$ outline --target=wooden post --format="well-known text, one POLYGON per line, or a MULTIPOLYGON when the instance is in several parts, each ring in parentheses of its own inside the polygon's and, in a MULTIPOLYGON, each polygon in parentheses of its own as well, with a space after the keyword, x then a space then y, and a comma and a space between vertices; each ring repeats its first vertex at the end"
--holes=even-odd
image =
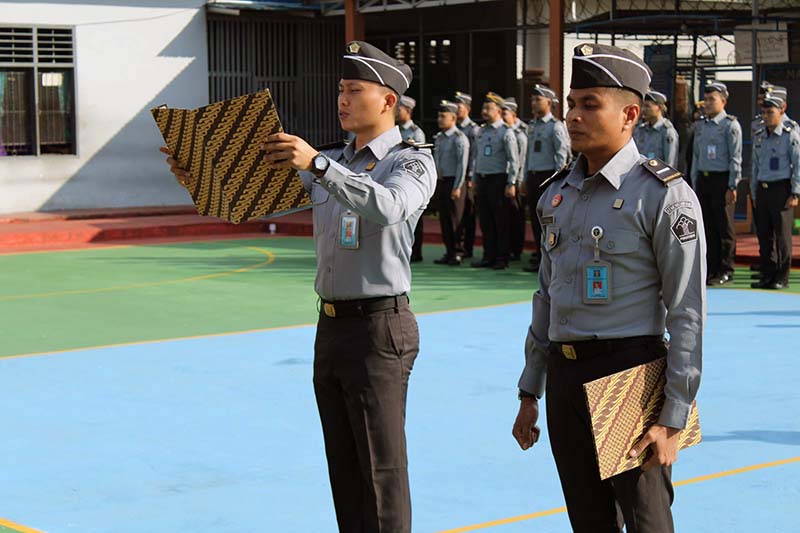
MULTIPOLYGON (((564 0, 549 0, 549 84, 551 88, 556 94, 559 100, 563 102, 563 77, 564 37, 563 33, 564 23, 563 17, 564 9, 564 0)), ((559 118, 563 118, 563 110, 564 106, 563 104, 558 107, 558 112, 559 118)))
POLYGON ((345 0, 345 43, 357 40, 364 41, 364 22, 363 15, 358 12, 358 0, 345 0))

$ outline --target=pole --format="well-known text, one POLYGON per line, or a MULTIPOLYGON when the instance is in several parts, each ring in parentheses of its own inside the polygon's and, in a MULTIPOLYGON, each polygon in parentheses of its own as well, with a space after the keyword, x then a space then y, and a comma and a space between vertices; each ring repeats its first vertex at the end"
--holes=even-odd
POLYGON ((364 40, 364 19, 362 14, 358 12, 358 0, 345 0, 345 43, 356 40, 364 40))
POLYGON ((753 0, 752 13, 752 44, 751 49, 752 59, 752 78, 751 101, 751 116, 754 117, 758 114, 757 103, 757 98, 759 86, 758 63, 757 59, 758 45, 758 32, 756 28, 759 16, 759 0, 753 0))
MULTIPOLYGON (((550 20, 549 31, 549 81, 550 87, 558 97, 563 103, 563 72, 564 40, 563 30, 564 24, 564 0, 549 0, 549 16, 550 20)), ((557 114, 559 118, 563 118, 563 105, 559 105, 557 114)))

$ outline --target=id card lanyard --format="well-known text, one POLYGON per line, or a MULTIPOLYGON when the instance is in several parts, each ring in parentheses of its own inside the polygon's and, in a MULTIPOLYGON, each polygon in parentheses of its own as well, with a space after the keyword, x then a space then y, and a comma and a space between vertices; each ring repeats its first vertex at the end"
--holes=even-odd
POLYGON ((612 299, 611 287, 612 279, 612 267, 611 263, 600 259, 600 242, 604 233, 603 227, 595 226, 591 230, 591 235, 594 241, 594 258, 583 265, 583 303, 596 305, 603 304, 608 304, 612 299))

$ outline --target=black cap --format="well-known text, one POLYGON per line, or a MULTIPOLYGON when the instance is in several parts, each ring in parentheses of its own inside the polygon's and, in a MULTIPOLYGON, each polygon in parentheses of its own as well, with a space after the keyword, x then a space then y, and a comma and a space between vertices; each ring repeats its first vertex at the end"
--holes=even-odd
POLYGON ((784 101, 788 100, 788 95, 787 88, 781 86, 773 85, 768 92, 766 96, 775 96, 780 98, 784 100, 784 101))
POLYGON ((446 100, 441 100, 438 106, 438 112, 446 112, 457 113, 458 109, 457 104, 453 102, 446 100))
POLYGON ((548 87, 539 84, 535 84, 531 92, 532 95, 540 96, 545 97, 551 99, 554 103, 558 103, 558 100, 554 91, 548 87))
POLYGON ((518 110, 518 105, 514 97, 506 97, 502 106, 503 109, 508 110, 516 114, 518 110))
POLYGON ((570 88, 575 89, 582 89, 596 87, 615 87, 629 90, 644 98, 649 89, 652 77, 652 70, 637 56, 631 52, 611 45, 589 43, 575 46, 572 64, 572 77, 570 88))
POLYGON ((785 96, 775 92, 771 92, 764 96, 762 106, 767 107, 773 106, 781 110, 786 102, 785 96))
POLYGON ((399 95, 404 94, 409 87, 412 80, 412 71, 406 64, 393 58, 371 44, 361 41, 352 41, 346 45, 345 54, 341 62, 342 79, 358 79, 373 82, 388 87, 399 95))
POLYGON ((719 92, 726 100, 729 96, 727 87, 723 82, 714 81, 706 85, 704 89, 704 93, 719 92))
POLYGON ((457 91, 454 96, 454 100, 455 102, 464 104, 471 107, 472 101, 472 96, 464 92, 457 91))
POLYGON ((486 94, 484 102, 489 103, 494 103, 502 108, 505 104, 504 98, 495 93, 490 91, 486 94))
POLYGON ((657 104, 661 104, 666 105, 667 101, 666 95, 660 92, 653 90, 649 90, 645 96, 645 100, 648 100, 656 103, 657 104))

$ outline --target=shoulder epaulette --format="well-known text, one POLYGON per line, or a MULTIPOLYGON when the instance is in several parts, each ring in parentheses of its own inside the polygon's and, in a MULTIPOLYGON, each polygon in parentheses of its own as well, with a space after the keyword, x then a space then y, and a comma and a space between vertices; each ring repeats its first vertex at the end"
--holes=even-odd
POLYGON ((564 165, 561 169, 545 180, 540 184, 539 188, 542 192, 550 185, 556 181, 565 177, 569 173, 570 169, 570 165, 564 165))
POLYGON ((333 142, 316 147, 316 150, 320 152, 328 150, 343 148, 347 146, 348 142, 343 140, 339 141, 333 142))
POLYGON ((413 139, 407 139, 409 140, 404 140, 400 143, 406 146, 417 149, 431 149, 435 146, 429 143, 423 144, 418 144, 413 141, 413 139))
POLYGON ((653 158, 642 163, 642 166, 651 174, 665 185, 674 180, 683 177, 682 173, 668 165, 659 159, 653 158))
POLYGON ((762 134, 764 132, 764 128, 762 126, 754 131, 754 134, 757 135, 762 134))
POLYGON ((727 114, 725 118, 729 120, 733 121, 737 120, 737 117, 735 115, 727 114))
POLYGON ((416 124, 412 124, 410 128, 413 131, 415 131, 419 129, 417 125, 416 124))

